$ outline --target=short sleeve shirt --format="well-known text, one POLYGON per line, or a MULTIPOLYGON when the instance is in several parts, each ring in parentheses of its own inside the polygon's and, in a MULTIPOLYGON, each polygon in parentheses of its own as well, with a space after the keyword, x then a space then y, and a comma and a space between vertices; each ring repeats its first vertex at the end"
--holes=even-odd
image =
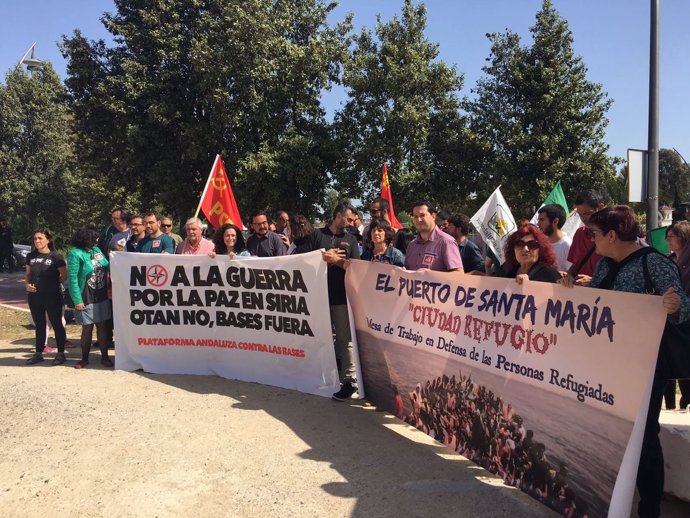
POLYGON ((59 254, 52 251, 46 254, 42 254, 34 250, 27 255, 26 264, 29 269, 29 282, 37 287, 37 293, 56 293, 60 291, 59 272, 58 268, 66 267, 66 263, 63 257, 59 254))
POLYGON ((438 271, 448 271, 463 268, 463 264, 460 255, 458 246, 455 240, 449 235, 445 233, 436 225, 430 235, 428 241, 422 241, 419 236, 415 237, 408 245, 405 256, 405 268, 409 270, 428 269, 438 271))
POLYGON ((174 254, 174 242, 172 238, 166 234, 162 234, 157 237, 147 236, 142 239, 137 248, 137 251, 141 253, 163 253, 174 254))

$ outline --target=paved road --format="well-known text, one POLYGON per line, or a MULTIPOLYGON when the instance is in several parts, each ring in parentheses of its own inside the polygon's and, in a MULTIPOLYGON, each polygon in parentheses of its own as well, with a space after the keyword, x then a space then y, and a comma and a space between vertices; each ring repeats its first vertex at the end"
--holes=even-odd
POLYGON ((27 296, 24 284, 24 277, 23 272, 17 272, 10 274, 5 272, 0 274, 0 304, 4 304, 22 308, 23 309, 28 309, 27 296))

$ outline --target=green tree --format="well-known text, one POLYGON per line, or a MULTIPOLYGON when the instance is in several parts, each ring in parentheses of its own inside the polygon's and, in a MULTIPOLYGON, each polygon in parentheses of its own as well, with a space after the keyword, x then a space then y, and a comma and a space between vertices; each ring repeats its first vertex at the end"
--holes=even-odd
POLYGON ((608 121, 605 115, 612 102, 599 84, 587 80, 585 63, 572 49, 573 37, 566 20, 560 17, 549 0, 545 0, 542 9, 537 13, 535 25, 530 28, 533 39, 532 45, 522 46, 518 35, 510 31, 487 35, 491 43, 490 64, 483 69, 485 76, 477 83, 475 99, 465 104, 472 117, 472 128, 491 145, 481 172, 478 191, 479 198, 484 199, 499 184, 515 215, 531 214, 534 207, 540 204, 559 179, 567 193, 573 194, 587 188, 604 189, 615 176, 615 161, 607 156, 608 145, 603 142, 608 121))
POLYGON ((74 164, 68 110, 63 85, 50 64, 46 62, 43 67, 30 75, 17 66, 6 75, 6 83, 0 86, 0 186, 0 211, 11 220, 17 240, 25 240, 33 228, 43 224, 55 231, 65 233, 69 231, 70 192, 75 182, 71 169, 74 164))
POLYGON ((460 114, 458 93, 464 81, 455 68, 438 60, 438 45, 425 38, 426 6, 405 0, 400 16, 384 23, 379 16, 375 35, 366 29, 356 36, 350 58, 346 62, 343 83, 347 89, 347 100, 342 110, 335 114, 334 128, 341 153, 334 175, 338 190, 352 197, 372 198, 379 194, 382 162, 389 161, 389 176, 397 208, 405 209, 417 197, 430 197, 436 202, 445 205, 464 200, 474 189, 474 165, 480 149, 466 127, 466 121, 460 114))
POLYGON ((690 200, 690 167, 675 150, 663 148, 659 150, 659 195, 660 205, 664 202, 679 208, 681 202, 686 202, 690 200))
POLYGON ((153 3, 141 0, 116 0, 116 13, 104 15, 103 22, 115 39, 115 46, 109 49, 102 41, 90 42, 78 33, 63 40, 63 52, 69 61, 67 83, 73 102, 79 134, 85 143, 79 154, 107 176, 111 187, 126 186, 126 192, 136 192, 145 206, 161 205, 179 219, 189 215, 196 207, 216 153, 222 154, 242 213, 246 215, 250 208, 297 210, 306 214, 314 213, 328 183, 327 173, 334 158, 329 131, 320 102, 321 91, 337 80, 346 45, 349 20, 333 28, 326 26, 326 17, 335 5, 316 0, 171 0, 153 3))

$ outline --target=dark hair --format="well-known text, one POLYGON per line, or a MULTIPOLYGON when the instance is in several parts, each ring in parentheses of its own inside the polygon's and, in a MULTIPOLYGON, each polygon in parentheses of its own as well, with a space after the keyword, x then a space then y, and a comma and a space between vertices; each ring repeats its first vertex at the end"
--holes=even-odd
POLYGON ((215 246, 215 252, 220 255, 227 254, 228 250, 224 242, 224 233, 231 228, 235 230, 237 237, 233 252, 236 254, 242 251, 246 248, 244 237, 241 230, 235 225, 231 223, 226 223, 214 231, 212 239, 215 246))
POLYGON ((87 227, 82 227, 77 229, 73 236, 71 240, 71 245, 75 247, 82 248, 89 248, 93 247, 99 238, 99 234, 91 228, 87 227))
POLYGON ((355 210, 350 203, 346 202, 339 202, 335 207, 333 210, 332 214, 332 218, 335 219, 338 214, 343 214, 349 210, 353 212, 354 214, 355 210))
POLYGON ((385 234, 385 240, 386 244, 390 244, 395 236, 395 232, 386 220, 380 219, 375 219, 370 222, 367 238, 369 239, 370 246, 373 247, 373 243, 371 241, 371 236, 374 229, 380 229, 384 230, 385 234))
POLYGON ((254 218, 261 216, 266 216, 267 220, 269 219, 267 214, 266 211, 262 210, 256 210, 250 214, 250 222, 253 223, 254 218))
POLYGON ((538 210, 538 214, 545 214, 551 224, 555 218, 559 218, 559 222, 557 226, 560 230, 564 225, 567 218, 566 212, 562 206, 558 204, 549 204, 545 205, 538 210))
POLYGON ((672 232, 680 239, 683 247, 690 241, 690 222, 686 221, 678 221, 667 227, 665 232, 666 238, 672 232))
POLYGON ((447 211, 443 210, 439 210, 437 214, 436 213, 436 218, 439 220, 448 220, 450 215, 447 211))
POLYGON ((464 235, 468 235, 470 228, 470 221, 469 217, 463 214, 459 213, 457 214, 453 214, 448 218, 448 223, 454 226, 464 235))
POLYGON ((413 211, 415 207, 422 206, 426 206, 430 214, 436 214, 436 208, 432 205, 430 201, 426 200, 418 200, 413 204, 412 209, 413 211))
POLYGON ((379 208, 382 212, 386 212, 387 213, 389 209, 389 202, 385 199, 380 197, 375 199, 374 199, 370 205, 374 203, 378 203, 379 204, 379 208))
POLYGON ((290 217, 290 221, 289 221, 291 236, 294 241, 301 239, 313 233, 314 229, 312 225, 308 219, 304 215, 298 214, 290 217))
POLYGON ((505 263, 505 270, 509 272, 520 266, 516 258, 514 248, 517 241, 528 235, 533 236, 540 246, 537 264, 556 267, 556 257, 551 245, 547 237, 539 228, 532 224, 528 224, 518 229, 510 235, 504 247, 505 263))
POLYGON ((31 237, 32 248, 33 246, 33 239, 36 234, 40 233, 44 235, 48 241, 48 249, 51 251, 55 251, 55 247, 52 235, 46 228, 42 227, 38 227, 32 232, 31 237))
POLYGON ((574 205, 587 205, 592 208, 595 209, 599 207, 599 205, 604 203, 604 200, 601 194, 596 191, 590 189, 580 192, 576 197, 574 201, 574 205))
POLYGON ((589 225, 596 225, 603 233, 607 233, 612 230, 615 231, 618 238, 623 241, 636 241, 640 232, 640 227, 635 217, 632 209, 626 205, 618 205, 611 207, 606 207, 592 214, 589 221, 589 225))
POLYGON ((120 218, 125 224, 129 225, 131 221, 132 215, 129 211, 125 209, 121 209, 120 212, 120 218))
POLYGON ((144 217, 148 217, 151 216, 155 217, 156 221, 161 221, 162 219, 162 217, 158 212, 154 211, 148 211, 144 216, 144 217))
POLYGON ((394 247, 404 254, 406 253, 407 247, 410 242, 414 239, 414 235, 410 229, 404 227, 396 233, 394 247))

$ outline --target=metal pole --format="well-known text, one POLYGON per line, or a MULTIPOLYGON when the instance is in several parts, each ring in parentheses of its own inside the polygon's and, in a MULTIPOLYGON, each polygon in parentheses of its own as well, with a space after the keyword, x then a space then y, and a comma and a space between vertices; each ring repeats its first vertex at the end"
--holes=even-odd
POLYGON ((650 21, 650 64, 649 87, 649 110, 648 133, 648 154, 647 215, 646 220, 648 232, 658 227, 658 183, 659 161, 659 57, 659 0, 651 0, 650 21))

